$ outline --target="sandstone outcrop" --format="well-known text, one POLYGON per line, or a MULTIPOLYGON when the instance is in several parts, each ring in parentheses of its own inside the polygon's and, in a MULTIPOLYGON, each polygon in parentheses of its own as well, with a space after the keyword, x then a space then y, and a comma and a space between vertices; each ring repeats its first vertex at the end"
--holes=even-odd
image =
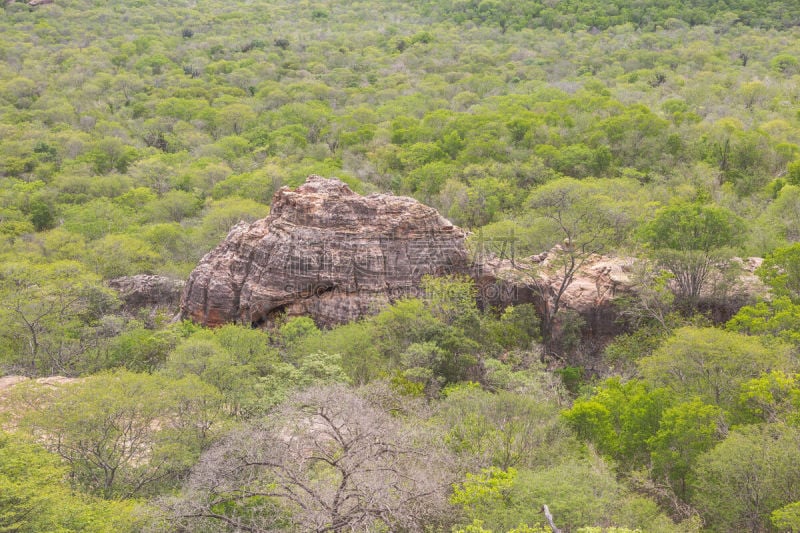
POLYGON ((211 327, 232 321, 257 326, 268 324, 282 312, 289 316, 310 315, 320 326, 338 324, 373 313, 398 298, 417 294, 422 275, 469 274, 470 267, 465 245, 465 232, 454 226, 435 210, 409 198, 384 194, 358 195, 340 180, 310 176, 305 184, 294 190, 284 187, 274 194, 270 216, 264 219, 236 225, 223 242, 205 256, 191 274, 184 290, 181 306, 181 316, 211 327))
MULTIPOLYGON (((437 211, 410 198, 381 194, 360 196, 339 180, 310 176, 305 184, 294 190, 284 187, 274 194, 271 214, 266 219, 236 225, 223 242, 205 256, 191 274, 183 292, 180 308, 181 316, 211 327, 231 322, 260 326, 270 324, 282 313, 288 316, 309 315, 322 327, 339 324, 371 314, 399 298, 420 295, 420 281, 423 275, 459 274, 473 276, 479 289, 479 305, 499 307, 532 302, 542 314, 552 308, 562 280, 558 266, 560 247, 516 262, 489 256, 470 259, 465 242, 466 233, 439 215, 437 211)), ((601 341, 623 331, 615 299, 637 293, 633 258, 596 256, 587 257, 559 298, 559 309, 578 312, 585 322, 584 336, 601 341)), ((711 280, 703 308, 717 321, 727 320, 738 308, 766 292, 752 273, 759 260, 741 261, 741 274, 735 281, 711 280)))

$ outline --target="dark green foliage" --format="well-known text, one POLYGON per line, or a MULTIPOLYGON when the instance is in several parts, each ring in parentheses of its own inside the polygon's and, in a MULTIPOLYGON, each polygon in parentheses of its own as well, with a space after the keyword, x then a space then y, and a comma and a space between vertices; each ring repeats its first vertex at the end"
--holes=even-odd
POLYGON ((569 366, 562 369, 558 369, 556 372, 561 378, 563 383, 567 390, 574 394, 577 393, 584 378, 584 374, 585 370, 581 367, 569 366))
POLYGON ((30 211, 30 219, 36 231, 41 231, 53 228, 55 224, 55 214, 52 206, 40 200, 32 203, 29 209, 30 211))

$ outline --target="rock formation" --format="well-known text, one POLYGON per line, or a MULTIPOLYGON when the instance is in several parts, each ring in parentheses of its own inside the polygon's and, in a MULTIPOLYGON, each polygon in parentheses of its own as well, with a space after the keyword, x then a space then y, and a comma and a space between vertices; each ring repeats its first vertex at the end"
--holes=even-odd
MULTIPOLYGON (((289 316, 310 315, 321 327, 339 324, 371 314, 400 297, 420 295, 420 281, 423 275, 463 274, 473 276, 479 289, 479 305, 500 307, 532 302, 541 312, 550 305, 562 281, 554 265, 560 248, 516 262, 489 257, 470 261, 465 242, 466 233, 453 225, 432 209, 412 199, 383 194, 359 196, 341 181, 311 175, 305 184, 294 190, 284 187, 274 194, 271 214, 263 220, 236 225, 223 242, 205 256, 191 274, 183 292, 180 316, 211 327, 230 322, 259 326, 269 324, 282 313, 289 316)), ((619 296, 636 294, 632 273, 634 259, 591 256, 583 263, 560 298, 560 309, 570 309, 580 314, 586 325, 584 336, 600 341, 620 333, 619 310, 613 303, 619 296)), ((719 293, 720 284, 712 282, 705 309, 717 320, 725 320, 742 305, 764 291, 752 273, 755 263, 751 260, 742 263, 742 277, 733 285, 738 292, 719 293)))
MULTIPOLYGON (((631 277, 634 260, 630 258, 594 255, 587 258, 574 274, 572 280, 560 296, 559 306, 563 310, 571 310, 581 315, 586 325, 584 336, 596 338, 613 336, 621 332, 618 320, 618 311, 613 304, 614 300, 624 295, 632 295, 635 291, 635 284, 631 277)), ((542 315, 544 307, 553 308, 555 296, 563 278, 552 264, 561 252, 558 246, 552 250, 513 262, 509 260, 487 259, 477 266, 475 279, 484 304, 500 307, 523 303, 533 303, 542 315)))
POLYGON ((242 223, 235 226, 224 241, 205 256, 191 274, 184 291, 181 306, 181 316, 211 327, 232 321, 257 326, 269 323, 279 314, 312 316, 317 323, 324 326, 346 322, 374 312, 398 298, 416 294, 423 275, 467 274, 470 270, 464 232, 439 215, 437 211, 410 198, 381 194, 360 196, 340 181, 311 175, 305 184, 294 190, 284 187, 274 194, 270 216, 250 224, 242 223))

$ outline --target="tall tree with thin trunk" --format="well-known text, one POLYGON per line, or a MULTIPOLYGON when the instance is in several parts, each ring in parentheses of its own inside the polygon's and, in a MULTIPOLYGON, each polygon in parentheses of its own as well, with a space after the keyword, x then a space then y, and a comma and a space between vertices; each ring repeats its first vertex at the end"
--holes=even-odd
POLYGON ((518 266, 523 270, 535 275, 532 287, 540 297, 543 339, 548 350, 553 350, 558 341, 555 328, 559 314, 563 307, 563 297, 581 269, 593 256, 607 251, 611 245, 620 243, 630 225, 629 213, 608 196, 609 190, 595 180, 580 180, 565 178, 550 182, 534 191, 529 200, 529 206, 545 230, 554 238, 558 238, 559 243, 552 250, 545 264, 538 265, 522 261, 518 266))

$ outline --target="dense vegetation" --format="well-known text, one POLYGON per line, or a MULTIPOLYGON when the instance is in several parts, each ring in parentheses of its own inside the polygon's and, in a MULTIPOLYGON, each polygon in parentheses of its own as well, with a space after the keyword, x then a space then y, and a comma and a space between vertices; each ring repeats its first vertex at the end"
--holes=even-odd
POLYGON ((546 531, 545 505, 566 531, 800 531, 800 169, 800 4, 789 0, 588 0, 240 1, 60 1, 35 8, 8 1, 0 18, 0 375, 69 376, 75 381, 30 381, 0 391, 0 531, 22 531, 546 531), (231 325, 211 331, 156 313, 125 314, 107 279, 151 272, 180 278, 239 221, 264 217, 277 187, 301 183, 309 173, 337 176, 359 192, 394 191, 428 203, 487 243, 513 235, 518 255, 542 252, 567 238, 583 251, 638 256, 639 295, 620 304, 629 330, 600 351, 583 342, 580 317, 556 306, 543 315, 527 305, 501 310, 478 310, 472 285, 463 279, 427 280, 427 297, 400 301, 371 318, 322 331, 308 318, 291 318, 264 332, 231 325), (719 325, 703 313, 710 273, 735 280, 733 255, 766 257, 757 273, 772 292, 719 325))

